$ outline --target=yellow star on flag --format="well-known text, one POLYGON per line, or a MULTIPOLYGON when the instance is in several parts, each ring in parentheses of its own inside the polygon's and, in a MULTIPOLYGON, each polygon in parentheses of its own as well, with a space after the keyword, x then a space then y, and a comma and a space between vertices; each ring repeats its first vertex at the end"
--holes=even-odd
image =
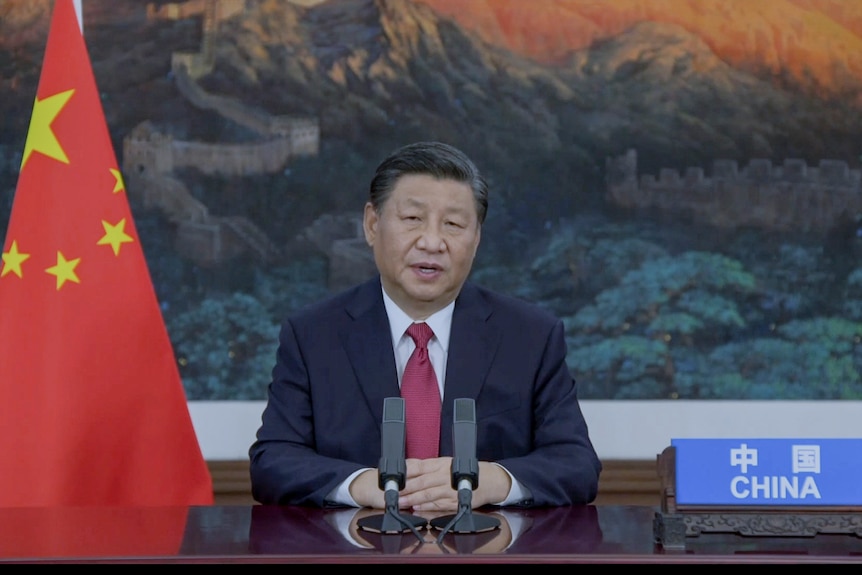
POLYGON ((119 255, 120 247, 122 243, 134 242, 133 238, 126 234, 124 230, 126 223, 126 219, 122 218, 116 225, 112 225, 108 222, 103 220, 102 223, 106 233, 97 243, 99 245, 111 245, 115 255, 119 255))
POLYGON ((42 100, 36 99, 31 119, 30 126, 25 144, 21 168, 23 170, 31 154, 38 151, 49 157, 68 164, 69 160, 50 126, 73 94, 75 90, 68 90, 49 97, 42 100))
POLYGON ((16 274, 19 278, 23 278, 21 264, 30 257, 30 254, 18 252, 17 241, 13 241, 9 251, 2 253, 2 260, 4 264, 2 271, 0 271, 0 278, 11 272, 16 274))
POLYGON ((118 193, 125 190, 124 182, 120 170, 111 168, 110 171, 113 176, 114 176, 115 180, 115 185, 113 189, 113 193, 118 193))
POLYGON ((57 264, 45 270, 48 274, 56 275, 56 288, 58 292, 67 280, 76 283, 81 283, 74 270, 80 262, 80 257, 72 260, 67 260, 59 250, 57 253, 57 264))

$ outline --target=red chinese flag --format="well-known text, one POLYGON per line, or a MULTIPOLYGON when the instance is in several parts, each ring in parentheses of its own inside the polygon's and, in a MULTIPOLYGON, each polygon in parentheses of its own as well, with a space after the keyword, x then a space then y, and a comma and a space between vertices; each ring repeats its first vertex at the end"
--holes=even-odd
POLYGON ((83 35, 72 0, 56 0, 46 50, 3 251, 0 273, 0 507, 79 505, 204 505, 213 503, 212 481, 193 427, 175 359, 148 270, 110 138, 83 35))

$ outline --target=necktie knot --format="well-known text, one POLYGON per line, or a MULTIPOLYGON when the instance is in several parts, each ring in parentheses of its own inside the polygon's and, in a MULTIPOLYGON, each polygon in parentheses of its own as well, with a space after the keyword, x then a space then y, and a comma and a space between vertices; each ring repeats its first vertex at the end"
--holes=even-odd
POLYGON ((423 322, 424 323, 413 323, 408 327, 406 332, 414 341, 418 348, 427 348, 427 343, 434 335, 433 331, 428 324, 423 322))

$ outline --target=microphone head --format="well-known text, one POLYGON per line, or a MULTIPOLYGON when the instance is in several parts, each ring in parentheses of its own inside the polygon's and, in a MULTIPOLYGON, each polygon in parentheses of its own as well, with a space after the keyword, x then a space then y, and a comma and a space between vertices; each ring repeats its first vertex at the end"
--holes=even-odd
POLYGON ((478 485, 478 462, 476 454, 477 433, 475 401, 470 398, 460 398, 454 400, 453 421, 453 454, 451 468, 451 482, 453 489, 461 490, 461 480, 467 480, 474 490, 478 485))
POLYGON ((453 419, 454 423, 467 423, 475 425, 476 419, 475 401, 470 398, 459 398, 454 400, 453 415, 453 419))
POLYGON ((405 407, 404 400, 399 397, 389 397, 384 399, 383 417, 381 427, 381 455, 378 466, 378 479, 379 489, 386 491, 388 482, 395 482, 399 490, 403 489, 406 481, 405 438, 405 407))

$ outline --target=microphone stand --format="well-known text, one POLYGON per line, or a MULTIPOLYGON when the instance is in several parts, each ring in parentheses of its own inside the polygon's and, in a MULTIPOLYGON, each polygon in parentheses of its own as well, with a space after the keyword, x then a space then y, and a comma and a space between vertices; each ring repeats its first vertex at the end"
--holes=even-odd
POLYGON ((404 515, 399 512, 399 493, 397 487, 397 482, 390 480, 386 484, 386 489, 384 493, 385 509, 381 519, 381 523, 379 531, 384 534, 399 533, 403 533, 408 530, 412 532, 419 541, 425 541, 417 528, 426 526, 426 519, 413 515, 404 515))
POLYGON ((447 533, 461 534, 486 532, 499 527, 500 521, 496 518, 484 515, 473 515, 472 510, 472 484, 470 480, 465 478, 460 480, 458 484, 458 509, 455 514, 436 518, 430 521, 432 526, 441 530, 436 541, 440 545, 447 533))
POLYGON ((365 517, 358 520, 357 524, 359 528, 370 531, 383 534, 401 534, 409 531, 413 533, 419 541, 424 542, 424 539, 417 529, 426 526, 427 521, 423 518, 415 515, 406 515, 399 512, 399 494, 396 480, 387 480, 384 495, 384 513, 365 517))

